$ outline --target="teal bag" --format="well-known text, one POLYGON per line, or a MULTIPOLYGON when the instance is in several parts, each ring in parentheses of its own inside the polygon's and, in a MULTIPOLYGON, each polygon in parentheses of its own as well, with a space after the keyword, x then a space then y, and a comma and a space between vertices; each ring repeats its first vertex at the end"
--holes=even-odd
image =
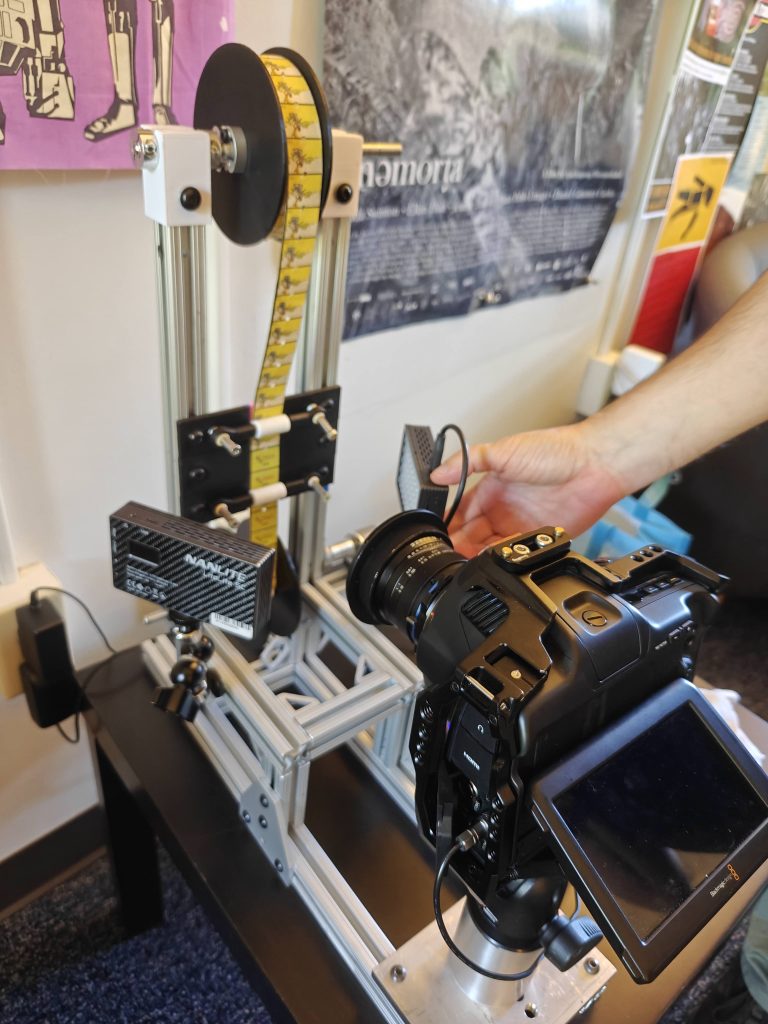
POLYGON ((690 548, 692 536, 655 508, 664 498, 672 481, 670 474, 653 483, 638 497, 630 496, 622 499, 609 509, 601 519, 588 531, 576 538, 573 544, 573 548, 592 560, 598 557, 616 558, 623 556, 649 544, 656 544, 680 554, 687 554, 690 548))

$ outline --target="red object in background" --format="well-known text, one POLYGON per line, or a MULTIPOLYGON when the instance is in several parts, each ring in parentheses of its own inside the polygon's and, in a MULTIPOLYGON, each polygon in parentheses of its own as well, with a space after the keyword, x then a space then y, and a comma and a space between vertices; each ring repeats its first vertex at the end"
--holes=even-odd
POLYGON ((629 343, 642 346, 669 355, 675 340, 681 314, 696 268, 702 247, 696 246, 691 248, 661 253, 655 256, 629 343))

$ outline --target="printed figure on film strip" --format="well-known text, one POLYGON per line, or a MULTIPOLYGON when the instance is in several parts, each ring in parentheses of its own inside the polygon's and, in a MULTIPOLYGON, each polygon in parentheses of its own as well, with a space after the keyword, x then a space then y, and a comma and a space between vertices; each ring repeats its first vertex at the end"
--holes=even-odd
MULTIPOLYGON (((0 76, 16 76, 21 72, 21 85, 29 116, 61 120, 73 120, 75 115, 75 87, 65 59, 64 44, 64 33, 59 0, 0 0, 0 76)), ((0 102, 0 146, 6 142, 6 115, 0 102)))
MULTIPOLYGON (((138 14, 136 0, 104 0, 107 37, 115 91, 114 99, 106 113, 93 121, 83 130, 86 140, 95 142, 134 127, 138 119, 138 100, 135 69, 135 51, 138 14)), ((152 17, 153 92, 152 96, 153 120, 158 126, 178 123, 172 111, 172 71, 174 32, 174 0, 148 0, 152 17)))

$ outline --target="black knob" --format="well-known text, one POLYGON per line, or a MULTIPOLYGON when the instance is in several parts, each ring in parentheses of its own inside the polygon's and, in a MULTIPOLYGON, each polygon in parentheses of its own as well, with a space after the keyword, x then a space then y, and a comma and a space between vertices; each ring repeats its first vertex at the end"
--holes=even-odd
POLYGON ((170 672, 170 679, 173 685, 185 687, 195 693, 205 687, 207 669, 204 662, 195 657, 185 656, 175 663, 170 672))
POLYGON ((176 685, 172 687, 160 687, 156 689, 152 702, 159 709, 188 721, 193 721, 199 709, 199 705, 194 695, 186 686, 176 685))
POLYGON ((545 950, 545 956, 561 971, 568 970, 587 954, 603 937, 598 925, 588 917, 582 916, 571 919, 559 914, 542 931, 540 938, 545 950))
POLYGON ((219 672, 214 668, 208 666, 206 680, 208 692, 215 697, 220 697, 226 692, 219 672))
POLYGON ((335 193, 337 201, 342 204, 346 204, 350 202, 354 195, 354 190, 351 184, 347 183, 344 183, 339 185, 335 193))
POLYGON ((188 186, 183 189, 180 195, 180 202, 182 207, 186 210, 193 211, 199 208, 202 201, 202 197, 200 192, 196 187, 188 186))
POLYGON ((198 639, 193 648, 193 652, 195 656, 202 661, 208 662, 212 656, 215 649, 213 641, 207 635, 203 634, 198 639))

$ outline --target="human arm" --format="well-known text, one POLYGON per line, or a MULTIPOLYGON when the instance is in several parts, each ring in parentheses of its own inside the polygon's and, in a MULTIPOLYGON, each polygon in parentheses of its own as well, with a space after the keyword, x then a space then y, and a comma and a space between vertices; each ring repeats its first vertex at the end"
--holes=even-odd
MULTIPOLYGON (((451 525, 452 540, 459 551, 471 556, 483 547, 513 533, 541 525, 562 525, 575 536, 596 521, 614 502, 768 418, 768 275, 764 275, 706 335, 642 384, 580 423, 521 434, 470 447, 470 472, 484 474, 479 483, 466 494, 451 525)), ((460 474, 460 459, 456 455, 433 472, 435 483, 456 483, 460 474)))

